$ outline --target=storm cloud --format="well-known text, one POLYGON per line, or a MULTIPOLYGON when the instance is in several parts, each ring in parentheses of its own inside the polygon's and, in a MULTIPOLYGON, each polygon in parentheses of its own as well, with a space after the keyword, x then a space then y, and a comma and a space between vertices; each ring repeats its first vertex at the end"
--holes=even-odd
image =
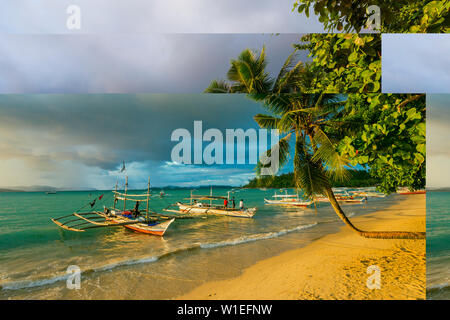
MULTIPOLYGON (((267 70, 274 78, 288 56, 294 51, 292 44, 300 41, 301 34, 285 34, 281 35, 265 34, 213 34, 117 35, 4 35, 0 36, 0 93, 26 94, 33 93, 202 93, 212 80, 225 78, 230 65, 230 60, 236 58, 242 50, 248 48, 260 51, 265 44, 269 63, 267 70)), ((308 60, 306 51, 301 51, 298 58, 303 61, 308 60)))
POLYGON ((116 180, 122 161, 126 162, 127 172, 134 187, 145 186, 146 180, 150 174, 154 186, 177 185, 225 184, 240 185, 254 175, 254 165, 186 165, 173 162, 171 158, 171 150, 179 141, 171 141, 171 134, 175 129, 184 128, 193 133, 193 122, 200 119, 203 124, 203 132, 209 128, 216 128, 223 132, 227 129, 241 128, 245 130, 249 128, 258 128, 252 117, 264 111, 261 105, 254 102, 244 95, 172 95, 158 94, 130 95, 107 94, 109 95, 0 95, 0 186, 52 185, 58 187, 83 188, 110 188, 116 180))

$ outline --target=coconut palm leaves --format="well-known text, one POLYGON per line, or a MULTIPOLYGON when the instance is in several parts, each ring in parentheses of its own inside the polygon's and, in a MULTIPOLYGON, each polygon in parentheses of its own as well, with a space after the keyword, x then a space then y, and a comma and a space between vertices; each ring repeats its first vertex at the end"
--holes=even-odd
POLYGON ((289 93, 310 90, 314 76, 310 69, 302 62, 298 60, 297 49, 287 58, 284 64, 275 78, 270 77, 266 70, 267 62, 265 47, 263 47, 260 53, 246 48, 236 59, 232 59, 230 63, 230 67, 227 73, 227 81, 223 80, 213 80, 204 92, 207 93, 250 93, 254 94, 261 93, 265 94, 269 92, 274 93, 289 93))
MULTIPOLYGON (((264 103, 265 107, 276 115, 257 114, 254 118, 261 128, 270 129, 278 129, 280 133, 289 136, 295 136, 294 150, 294 173, 297 186, 303 190, 306 196, 311 197, 319 193, 323 194, 326 188, 330 187, 329 177, 336 177, 343 179, 347 178, 348 174, 345 168, 347 161, 341 157, 337 151, 336 146, 326 135, 323 129, 330 117, 330 111, 340 105, 339 97, 335 95, 314 94, 268 95, 259 94, 251 96, 264 103)), ((278 145, 273 146, 279 150, 280 167, 287 163, 291 152, 291 146, 286 144, 284 137, 278 145)))
POLYGON ((272 94, 259 94, 250 96, 265 104, 263 105, 275 115, 257 114, 254 119, 260 127, 268 129, 277 128, 285 137, 268 151, 268 156, 273 152, 279 152, 280 166, 286 165, 293 148, 288 143, 289 138, 295 135, 294 157, 293 161, 295 182, 297 187, 303 190, 305 196, 314 199, 315 195, 322 194, 327 196, 333 208, 342 221, 354 231, 367 238, 402 239, 416 239, 425 237, 425 233, 419 232, 389 231, 370 232, 361 230, 354 226, 345 214, 338 202, 332 190, 330 180, 344 180, 350 177, 347 170, 348 160, 338 152, 337 147, 339 140, 327 134, 329 127, 331 132, 339 127, 339 122, 334 121, 334 117, 342 113, 343 98, 337 95, 321 94, 302 94, 277 96, 272 94))
MULTIPOLYGON (((259 175, 263 168, 278 168, 286 165, 293 153, 294 176, 297 188, 302 189, 306 197, 314 199, 317 194, 323 194, 327 196, 337 215, 353 230, 365 237, 378 238, 423 238, 425 233, 397 232, 365 232, 355 227, 346 216, 335 197, 331 187, 331 180, 344 180, 349 177, 346 168, 349 161, 339 153, 337 149, 338 142, 346 135, 346 130, 355 130, 361 123, 344 123, 339 120, 345 111, 343 105, 344 96, 333 94, 314 93, 308 94, 314 86, 314 82, 321 76, 311 68, 298 60, 295 51, 286 60, 277 77, 271 78, 265 70, 267 63, 264 47, 259 54, 248 49, 244 50, 237 59, 231 61, 231 66, 227 74, 227 81, 221 80, 214 80, 204 92, 211 93, 248 93, 250 98, 263 104, 265 108, 271 114, 259 114, 253 117, 261 128, 270 129, 278 129, 282 137, 279 142, 267 151, 264 160, 271 159, 272 153, 278 153, 278 162, 275 166, 271 163, 258 163, 256 170, 259 175)), ((266 170, 271 175, 275 175, 277 170, 266 170)))

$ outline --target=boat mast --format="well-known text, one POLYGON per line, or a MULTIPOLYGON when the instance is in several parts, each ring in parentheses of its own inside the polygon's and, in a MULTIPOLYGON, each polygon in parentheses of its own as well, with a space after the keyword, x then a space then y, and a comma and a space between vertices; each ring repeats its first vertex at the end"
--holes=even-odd
POLYGON ((117 192, 116 194, 118 185, 118 180, 116 180, 115 190, 114 197, 114 201, 113 208, 114 210, 116 206, 116 202, 117 192))
POLYGON ((210 201, 210 207, 212 207, 212 185, 210 188, 210 198, 211 196, 210 201))
POLYGON ((147 203, 146 218, 148 220, 149 205, 150 189, 150 179, 148 176, 148 182, 147 197, 147 203))
POLYGON ((125 190, 124 203, 124 207, 123 211, 125 212, 126 208, 126 197, 128 185, 128 176, 126 176, 125 190))

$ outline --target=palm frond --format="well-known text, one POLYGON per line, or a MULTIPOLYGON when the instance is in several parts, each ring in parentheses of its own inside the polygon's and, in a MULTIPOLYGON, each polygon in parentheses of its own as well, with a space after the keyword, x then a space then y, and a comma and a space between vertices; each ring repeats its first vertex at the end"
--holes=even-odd
POLYGON ((289 142, 291 137, 291 133, 290 133, 281 139, 274 145, 268 150, 261 155, 271 159, 272 157, 272 153, 277 152, 278 154, 278 164, 268 163, 270 164, 264 164, 258 161, 256 168, 256 172, 259 177, 261 174, 261 168, 265 168, 270 171, 270 175, 276 175, 279 169, 283 167, 288 161, 290 156, 290 152, 289 151, 290 147, 289 142))
POLYGON ((204 90, 204 93, 230 93, 232 92, 231 88, 229 84, 223 80, 213 80, 208 87, 208 88, 204 90))
POLYGON ((268 129, 276 129, 278 128, 278 124, 280 120, 279 118, 273 116, 262 114, 258 114, 254 116, 254 119, 261 128, 268 129))
POLYGON ((312 142, 316 149, 312 158, 312 162, 324 164, 326 169, 328 176, 333 179, 337 181, 344 181, 349 179, 350 175, 348 171, 345 167, 349 165, 348 159, 347 159, 340 155, 338 151, 336 150, 336 146, 325 133, 322 129, 316 127, 315 130, 312 142))
POLYGON ((264 93, 269 92, 272 85, 272 81, 266 71, 267 61, 265 51, 265 47, 263 47, 259 55, 254 51, 247 49, 243 50, 237 59, 232 59, 230 63, 231 66, 227 73, 227 77, 232 83, 233 81, 232 87, 235 92, 252 93, 264 93))
POLYGON ((317 163, 312 160, 313 155, 310 151, 310 149, 307 144, 305 138, 297 135, 294 160, 294 175, 297 188, 302 189, 306 197, 313 198, 315 194, 322 194, 329 186, 329 179, 321 164, 317 163))

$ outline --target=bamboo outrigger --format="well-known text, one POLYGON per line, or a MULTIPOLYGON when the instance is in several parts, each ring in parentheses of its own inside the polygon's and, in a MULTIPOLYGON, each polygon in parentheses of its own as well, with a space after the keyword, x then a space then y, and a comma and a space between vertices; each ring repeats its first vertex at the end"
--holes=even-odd
POLYGON ((291 195, 287 193, 286 189, 284 195, 278 195, 275 191, 275 195, 273 197, 276 199, 272 200, 264 198, 264 200, 266 204, 275 205, 280 205, 288 207, 306 207, 310 206, 313 202, 309 200, 304 200, 300 199, 298 193, 295 195, 291 195))
POLYGON ((113 227, 122 226, 137 232, 162 236, 166 231, 175 218, 150 212, 149 208, 150 188, 150 181, 149 179, 147 193, 143 194, 127 194, 128 180, 126 177, 125 192, 121 193, 117 191, 117 183, 114 192, 114 203, 112 208, 104 207, 104 211, 96 211, 81 213, 75 213, 57 218, 51 219, 58 226, 66 230, 78 232, 83 232, 89 229, 105 227, 113 227), (135 209, 131 210, 127 210, 126 205, 127 201, 136 202, 135 209), (117 201, 123 201, 123 210, 116 209, 117 201), (139 204, 142 202, 146 203, 146 208, 139 211, 139 204))
POLYGON ((256 212, 258 208, 236 208, 230 207, 223 205, 214 204, 213 201, 229 201, 229 192, 227 197, 223 196, 212 196, 212 187, 211 190, 210 195, 193 195, 192 190, 190 198, 185 198, 191 202, 187 203, 178 202, 175 204, 178 208, 178 210, 173 210, 167 209, 164 211, 174 212, 189 216, 202 215, 218 215, 235 217, 252 218, 256 212))

